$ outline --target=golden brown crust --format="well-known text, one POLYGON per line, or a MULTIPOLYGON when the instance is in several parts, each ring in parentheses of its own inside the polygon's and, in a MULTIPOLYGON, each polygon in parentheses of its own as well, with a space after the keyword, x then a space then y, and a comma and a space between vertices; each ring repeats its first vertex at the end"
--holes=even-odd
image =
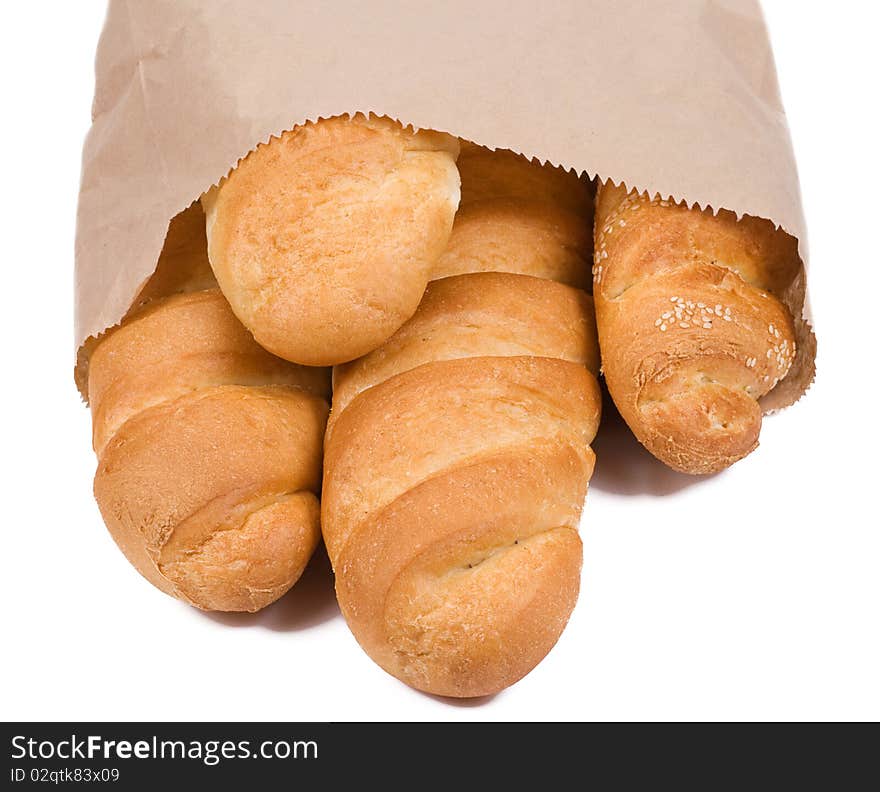
POLYGON ((324 537, 336 574, 341 609, 362 646, 382 667, 416 688, 443 695, 474 696, 497 692, 526 674, 554 646, 576 600, 581 557, 577 526, 594 458, 589 446, 598 425, 601 397, 596 379, 580 364, 544 357, 473 357, 429 363, 398 374, 358 395, 339 416, 327 438, 322 514, 324 537))
POLYGON ((590 289, 590 263, 592 256, 592 238, 593 190, 590 182, 560 168, 545 166, 509 151, 493 151, 470 144, 463 147, 458 163, 462 184, 462 198, 448 246, 434 268, 433 277, 438 278, 474 272, 500 271, 520 273, 553 280, 583 289, 590 289))
POLYGON ((317 544, 318 528, 315 508, 288 513, 286 518, 308 519, 306 524, 287 523, 284 513, 257 514, 288 496, 304 492, 312 494, 318 490, 321 458, 321 429, 326 412, 324 400, 289 387, 228 385, 206 388, 144 410, 123 424, 104 449, 95 478, 95 495, 111 533, 137 569, 162 590, 202 608, 214 610, 256 610, 277 598, 295 582, 317 544), (236 532, 235 541, 222 544, 217 538, 226 531, 236 532), (267 545, 264 534, 277 534, 267 545))
POLYGON ((556 357, 584 365, 594 376, 598 376, 599 363, 594 311, 591 297, 580 290, 547 280, 527 276, 493 272, 446 278, 431 282, 415 316, 381 347, 368 355, 334 370, 333 410, 338 414, 360 392, 394 375, 428 362, 478 356, 533 356, 556 357))
POLYGON ((461 208, 457 214, 449 244, 433 269, 433 278, 440 278, 473 272, 517 272, 553 280, 583 289, 589 287, 591 239, 590 225, 583 217, 551 205, 507 199, 497 199, 472 204, 461 208))
POLYGON ((327 522, 325 537, 331 561, 342 549, 351 531, 356 531, 359 515, 369 515, 388 504, 414 484, 465 460, 506 447, 522 447, 551 438, 589 455, 589 444, 598 427, 598 384, 583 366, 551 357, 476 357, 432 362, 399 374, 360 394, 337 416, 326 442, 326 464, 332 475, 325 477, 323 513, 327 522))
POLYGON ((340 607, 362 648, 387 671, 417 689, 448 696, 477 696, 495 693, 526 675, 553 647, 577 599, 582 550, 577 528, 595 456, 589 446, 597 430, 601 401, 597 380, 598 350, 591 298, 581 290, 550 279, 582 283, 587 266, 582 253, 591 186, 556 169, 542 168, 508 152, 496 153, 465 143, 461 160, 464 202, 445 257, 462 273, 432 282, 415 314, 394 336, 371 354, 334 370, 334 403, 326 438, 322 514, 323 534, 335 570, 340 607), (470 213, 483 220, 461 233, 470 213), (578 254, 571 256, 564 240, 577 240, 578 254))
POLYGON ((795 355, 795 329, 791 313, 778 297, 788 289, 801 268, 795 240, 763 220, 747 217, 738 222, 731 212, 700 211, 610 185, 600 186, 596 211, 594 290, 603 368, 610 393, 625 420, 641 442, 664 463, 687 473, 710 473, 723 469, 752 451, 757 445, 761 422, 759 400, 787 375, 795 355))
POLYGON ((415 316, 383 347, 360 360, 336 369, 333 414, 326 438, 322 518, 324 537, 336 573, 339 604, 360 645, 386 670, 418 689, 449 696, 477 696, 497 692, 525 675, 545 656, 559 637, 577 598, 581 557, 577 525, 595 458, 589 446, 598 426, 601 398, 594 372, 598 353, 589 295, 568 286, 519 274, 481 272, 432 282, 415 316))
POLYGON ((95 448, 99 458, 94 487, 96 499, 111 534, 134 566, 161 590, 203 609, 255 611, 280 597, 298 578, 320 539, 318 499, 323 433, 328 409, 329 371, 291 365, 264 352, 235 318, 218 289, 181 294, 154 301, 102 338, 93 354, 89 372, 95 448))
POLYGON ((90 384, 94 447, 99 456, 108 440, 128 418, 153 404, 165 402, 196 389, 225 384, 252 385, 290 385, 324 398, 329 397, 329 374, 327 369, 298 366, 282 360, 263 350, 234 316, 219 289, 175 295, 146 307, 104 338, 93 354, 90 384))
POLYGON ((414 486, 360 526, 337 557, 337 590, 342 610, 363 648, 386 670, 417 688, 448 696, 475 696, 493 693, 517 681, 546 655, 561 633, 578 594, 581 553, 577 525, 589 475, 583 456, 566 444, 554 443, 515 449, 466 461, 414 486))
POLYGON ((448 241, 459 200, 458 141, 443 133, 406 129, 390 119, 359 115, 322 120, 290 130, 253 150, 221 184, 201 199, 206 209, 209 257, 215 274, 236 315, 266 349, 286 359, 309 365, 328 365, 351 360, 379 346, 414 313, 434 265, 448 241))

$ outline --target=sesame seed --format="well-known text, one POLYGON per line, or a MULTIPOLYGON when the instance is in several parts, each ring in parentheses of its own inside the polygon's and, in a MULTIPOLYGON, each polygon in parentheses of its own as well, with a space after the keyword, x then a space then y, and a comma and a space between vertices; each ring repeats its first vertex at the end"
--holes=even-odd
POLYGON ((729 314, 725 314, 722 318, 726 321, 731 321, 731 318, 729 314))
POLYGON ((664 332, 668 329, 667 328, 666 324, 661 324, 660 329, 663 333, 664 332))
POLYGON ((670 297, 670 301, 672 302, 676 302, 679 298, 676 296, 672 296, 674 297, 670 297))
POLYGON ((686 322, 681 322, 680 325, 681 328, 686 329, 690 327, 690 324, 686 322))
POLYGON ((702 326, 705 329, 710 329, 712 328, 712 324, 708 322, 704 322, 702 326))

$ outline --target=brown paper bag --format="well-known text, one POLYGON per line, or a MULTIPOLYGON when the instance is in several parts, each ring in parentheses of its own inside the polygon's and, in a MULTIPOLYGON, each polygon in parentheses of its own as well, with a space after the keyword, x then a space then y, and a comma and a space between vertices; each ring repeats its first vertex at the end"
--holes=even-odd
MULTIPOLYGON (((355 111, 371 111, 422 127, 446 131, 491 147, 504 148, 681 201, 769 218, 799 239, 802 258, 806 260, 805 230, 797 174, 768 38, 757 0, 558 0, 540 5, 530 0, 371 0, 365 4, 324 0, 152 0, 148 3, 112 0, 97 54, 93 124, 85 142, 76 239, 75 324, 79 384, 84 393, 85 341, 119 322, 154 269, 171 219, 214 184, 259 143, 305 121, 355 111)), ((814 373, 815 341, 804 319, 805 277, 802 272, 787 299, 798 326, 798 354, 791 373, 762 402, 766 410, 786 406, 806 391, 814 373)))

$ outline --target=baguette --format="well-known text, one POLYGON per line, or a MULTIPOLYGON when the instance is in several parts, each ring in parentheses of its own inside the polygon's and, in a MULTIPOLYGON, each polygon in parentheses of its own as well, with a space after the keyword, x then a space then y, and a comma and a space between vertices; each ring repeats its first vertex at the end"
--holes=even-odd
POLYGON ((201 241, 186 238, 190 214, 171 232, 154 280, 142 290, 140 306, 94 345, 88 369, 88 390, 93 421, 93 445, 99 460, 93 488, 103 518, 121 550, 140 573, 162 591, 204 610, 254 611, 279 598, 299 577, 320 539, 318 490, 320 482, 322 437, 328 409, 329 370, 302 367, 280 360, 259 347, 233 314, 217 287, 211 288, 204 269, 204 216, 196 205, 201 241))
POLYGON ((730 211, 694 210, 608 183, 599 187, 595 224, 594 292, 603 369, 607 386, 621 415, 645 448, 668 465, 685 473, 704 474, 720 471, 750 453, 757 445, 763 416, 759 401, 788 374, 796 353, 794 321, 782 299, 800 270, 796 240, 766 220, 747 216, 740 220, 730 211))
POLYGON ((296 363, 322 366, 347 361, 371 351, 393 334, 415 311, 436 261, 448 241, 459 200, 459 178, 455 163, 459 148, 457 139, 439 132, 410 130, 389 119, 360 116, 332 118, 300 126, 254 149, 218 186, 201 199, 206 210, 209 258, 220 286, 237 316, 265 349, 296 363))
MULTIPOLYGON (((517 273, 482 271, 503 266, 505 260, 494 257, 492 236, 482 248, 468 243, 472 272, 432 281, 414 317, 377 351, 334 370, 333 408, 325 442, 322 529, 333 567, 341 610, 360 645, 382 668, 417 689, 444 696, 469 697, 493 694, 523 677, 549 652, 563 630, 577 598, 582 552, 577 526, 595 460, 590 446, 599 422, 598 351, 591 298, 580 289, 521 272, 531 261, 526 232, 505 238, 517 273)), ((510 174, 504 190, 504 160, 497 169, 483 162, 480 168, 499 175, 486 202, 511 200, 523 177, 510 174)), ((529 177, 547 189, 556 172, 531 164, 529 177)), ((468 167, 462 170, 463 192, 471 189, 468 167)), ((496 155, 482 149, 479 156, 492 160, 496 155)), ((528 228, 532 216, 525 212, 521 223, 528 228)))
POLYGON ((554 280, 583 289, 589 289, 592 242, 593 191, 591 183, 560 168, 544 167, 510 151, 492 151, 464 142, 457 162, 462 182, 462 196, 449 244, 434 267, 433 277, 437 278, 477 271, 501 271, 527 274, 554 280))

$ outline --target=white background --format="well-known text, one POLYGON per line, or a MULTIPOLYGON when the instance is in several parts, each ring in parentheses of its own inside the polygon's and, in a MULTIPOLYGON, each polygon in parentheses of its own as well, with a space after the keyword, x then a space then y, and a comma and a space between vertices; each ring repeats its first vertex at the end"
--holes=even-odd
POLYGON ((558 646, 528 678, 492 699, 456 704, 413 692, 380 670, 357 647, 336 608, 326 561, 312 568, 290 595, 258 615, 207 616, 157 592, 128 566, 103 526, 90 492, 94 468, 88 415, 72 383, 72 255, 81 144, 90 120, 94 50, 105 10, 99 0, 5 5, 2 58, 2 215, 3 426, 2 633, 0 719, 252 719, 261 720, 454 719, 872 719, 880 718, 880 543, 877 513, 877 422, 878 202, 878 16, 873 3, 766 1, 765 7, 799 164, 810 232, 812 308, 819 339, 818 380, 802 402, 765 422, 759 450, 730 470, 705 481, 668 472, 639 448, 618 423, 606 423, 595 445, 599 459, 583 521, 584 563, 581 600, 558 646))

